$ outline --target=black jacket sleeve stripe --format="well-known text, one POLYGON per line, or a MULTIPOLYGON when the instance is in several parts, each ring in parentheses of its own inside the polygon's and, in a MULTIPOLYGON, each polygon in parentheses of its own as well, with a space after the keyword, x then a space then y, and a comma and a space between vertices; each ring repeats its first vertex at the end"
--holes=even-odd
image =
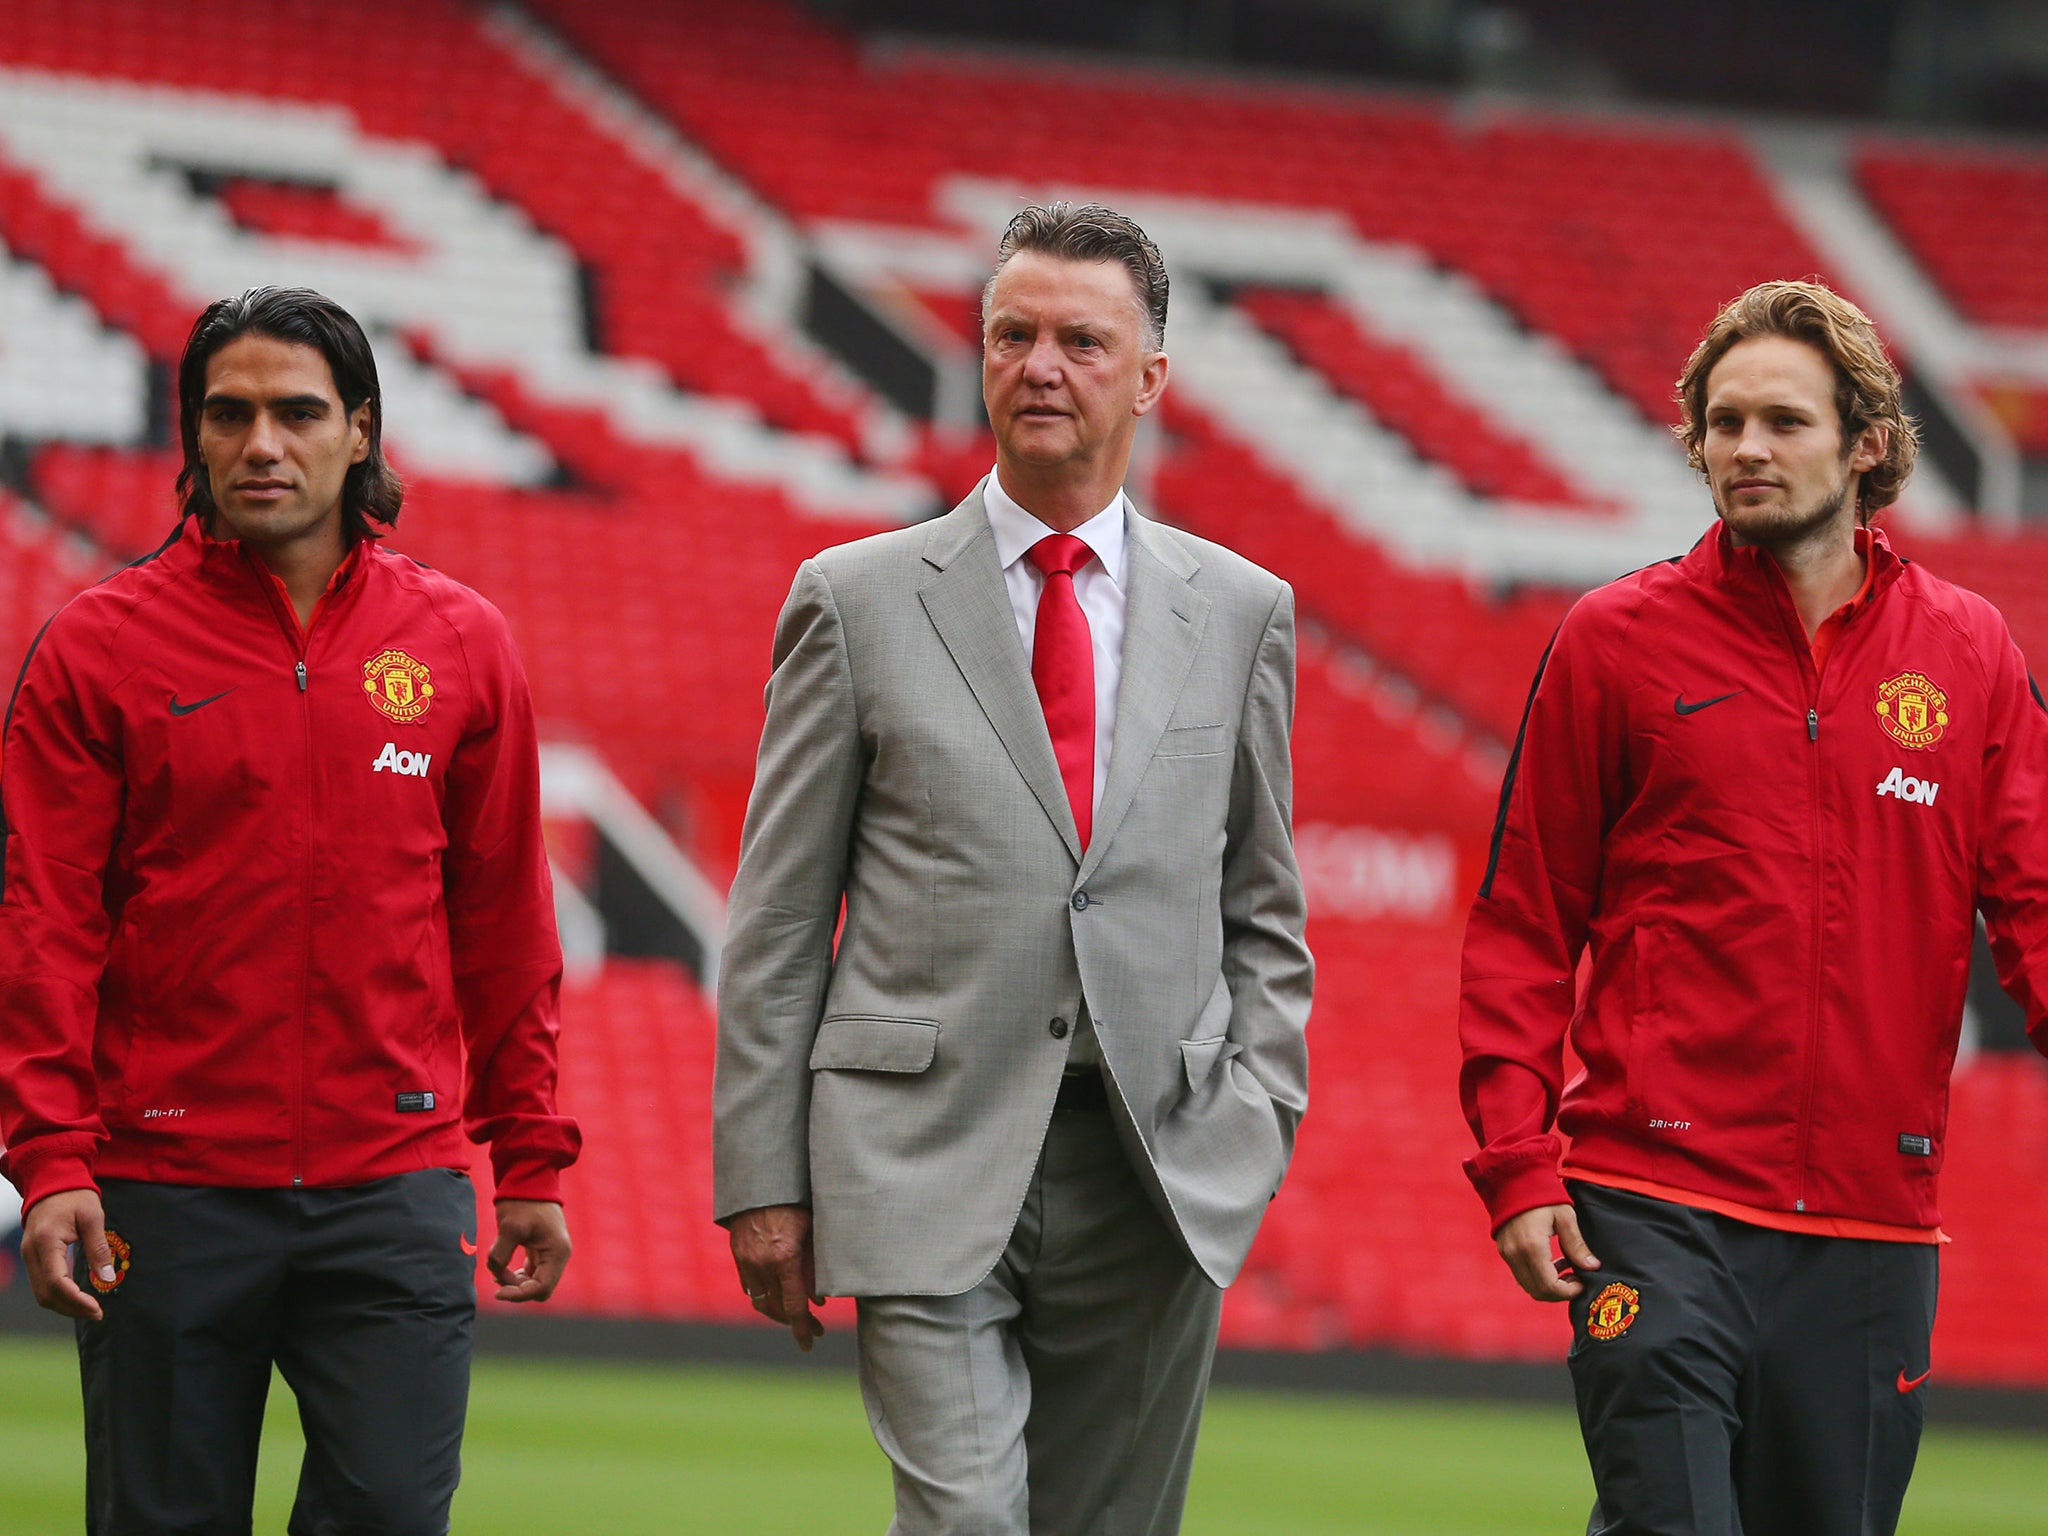
POLYGON ((1487 866, 1479 891, 1481 899, 1489 899, 1497 868, 1514 786, 1527 729, 1534 702, 1557 637, 1555 632, 1540 659, 1530 686, 1528 697, 1503 781, 1496 820, 1490 843, 1487 866))

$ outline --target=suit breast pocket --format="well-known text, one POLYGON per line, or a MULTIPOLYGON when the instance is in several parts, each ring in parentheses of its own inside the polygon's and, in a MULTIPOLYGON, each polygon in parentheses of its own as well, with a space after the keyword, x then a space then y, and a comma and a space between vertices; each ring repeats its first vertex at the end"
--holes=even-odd
POLYGON ((1171 727, 1162 734, 1155 756, 1162 758, 1192 757, 1216 755, 1229 749, 1229 726, 1223 724, 1171 727))
POLYGON ((935 1057, 940 1028, 934 1021, 875 1016, 843 1015, 824 1020, 816 1035, 809 1063, 813 1071, 827 1070, 916 1074, 928 1070, 935 1057))

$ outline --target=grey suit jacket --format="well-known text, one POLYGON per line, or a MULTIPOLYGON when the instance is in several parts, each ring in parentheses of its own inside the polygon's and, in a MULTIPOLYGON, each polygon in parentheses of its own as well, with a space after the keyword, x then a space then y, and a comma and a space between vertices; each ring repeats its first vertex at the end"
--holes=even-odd
POLYGON ((1126 634, 1113 752, 1091 844, 1083 857, 978 490, 944 518, 831 549, 802 565, 777 627, 765 725, 723 951, 715 1101, 715 1216, 782 1202, 812 1206, 819 1286, 826 1295, 956 1294, 980 1282, 1001 1255, 1016 1220, 1049 1122, 1074 1020, 1087 1008, 1114 1085, 1113 1100, 1138 1172, 1199 1265, 1220 1285, 1234 1278, 1287 1165, 1306 1098, 1305 1028, 1313 980, 1291 830, 1292 593, 1285 583, 1227 550, 1129 512, 1126 634))

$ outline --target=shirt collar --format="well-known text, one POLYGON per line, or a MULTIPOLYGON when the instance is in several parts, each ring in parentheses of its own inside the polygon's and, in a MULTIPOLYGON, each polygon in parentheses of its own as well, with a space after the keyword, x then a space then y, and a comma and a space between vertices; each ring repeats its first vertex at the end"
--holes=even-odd
MULTIPOLYGON (((995 538, 1000 566, 1007 570, 1041 539, 1057 531, 1020 506, 1002 487, 998 471, 992 470, 983 483, 983 502, 995 538)), ((1107 506, 1072 532, 1090 547, 1105 572, 1120 590, 1125 586, 1126 536, 1123 493, 1120 488, 1107 506)))

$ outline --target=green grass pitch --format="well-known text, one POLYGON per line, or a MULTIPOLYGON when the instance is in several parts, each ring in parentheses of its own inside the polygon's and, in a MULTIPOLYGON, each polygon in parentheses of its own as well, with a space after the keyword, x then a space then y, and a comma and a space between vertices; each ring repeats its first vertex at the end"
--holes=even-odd
MULTIPOLYGON (((849 1375, 484 1358, 477 1362, 463 1485, 453 1512, 457 1536, 540 1528, 570 1536, 648 1536, 703 1532, 726 1536, 879 1536, 888 1522, 888 1479, 849 1375)), ((1579 1536, 1592 1497, 1573 1420, 1566 1411, 1532 1408, 1217 1391, 1206 1417, 1185 1530, 1192 1536, 1579 1536)), ((0 1536, 60 1536, 82 1530, 82 1462, 75 1360, 67 1340, 0 1336, 0 1536)), ((1912 1536, 2048 1536, 2048 1438, 1949 1430, 1928 1435, 1901 1530, 1912 1536)), ((272 1398, 258 1493, 257 1531, 282 1533, 296 1469, 298 1434, 288 1392, 278 1383, 272 1398)))

